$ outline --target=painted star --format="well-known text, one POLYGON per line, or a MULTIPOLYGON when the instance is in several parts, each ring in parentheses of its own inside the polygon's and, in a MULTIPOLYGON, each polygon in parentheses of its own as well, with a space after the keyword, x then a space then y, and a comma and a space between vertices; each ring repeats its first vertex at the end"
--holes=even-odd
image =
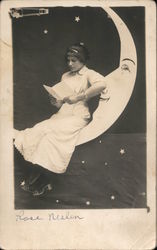
POLYGON ((25 181, 23 181, 19 184, 22 186, 26 185, 25 184, 25 181))
POLYGON ((114 200, 115 198, 116 197, 112 195, 111 198, 111 200, 114 200))
POLYGON ((75 19, 76 22, 79 22, 80 21, 80 17, 78 16, 76 16, 75 19))
POLYGON ((44 34, 47 34, 48 32, 48 30, 46 28, 44 31, 44 34))
POLYGON ((83 164, 86 162, 83 160, 82 163, 83 164))
POLYGON ((140 195, 145 196, 146 194, 147 193, 144 192, 140 193, 140 195))
POLYGON ((121 155, 125 154, 125 150, 123 149, 121 149, 120 152, 121 155))
POLYGON ((86 205, 90 205, 90 201, 88 201, 87 200, 86 205))
POLYGON ((109 165, 107 164, 109 163, 105 162, 105 166, 109 165))

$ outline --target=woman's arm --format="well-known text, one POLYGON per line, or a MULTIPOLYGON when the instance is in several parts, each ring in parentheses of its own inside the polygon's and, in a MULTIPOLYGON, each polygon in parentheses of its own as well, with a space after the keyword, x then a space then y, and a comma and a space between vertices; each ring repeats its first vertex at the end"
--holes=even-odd
POLYGON ((103 76, 97 72, 93 70, 88 70, 87 73, 87 79, 90 85, 90 87, 85 91, 77 95, 73 95, 65 98, 64 101, 70 104, 77 103, 79 101, 87 101, 91 98, 95 96, 100 94, 103 90, 107 88, 106 86, 106 82, 104 76, 103 76))
POLYGON ((86 90, 84 94, 85 94, 85 99, 88 100, 93 97, 100 94, 106 87, 106 86, 105 82, 99 82, 95 84, 90 87, 86 90))
POLYGON ((64 101, 70 104, 73 104, 78 102, 79 101, 87 101, 91 98, 95 96, 100 94, 106 87, 106 84, 103 82, 99 82, 95 84, 90 87, 85 91, 77 95, 74 95, 64 98, 64 101))

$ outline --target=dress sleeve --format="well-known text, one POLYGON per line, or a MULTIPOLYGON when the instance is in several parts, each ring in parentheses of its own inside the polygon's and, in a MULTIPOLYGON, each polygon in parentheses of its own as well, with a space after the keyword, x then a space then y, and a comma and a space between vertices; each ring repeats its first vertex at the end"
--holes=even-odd
POLYGON ((97 83, 100 83, 103 87, 104 85, 104 89, 101 91, 101 95, 100 98, 106 101, 107 103, 110 99, 110 95, 107 83, 106 82, 105 77, 99 73, 93 70, 89 70, 88 77, 88 82, 90 86, 94 86, 95 85, 96 87, 97 83))
POLYGON ((89 85, 91 85, 91 86, 99 82, 103 82, 105 87, 106 85, 105 80, 104 76, 103 76, 99 73, 93 70, 89 70, 88 75, 87 79, 88 78, 89 85))
POLYGON ((66 76, 67 76, 68 72, 67 72, 63 74, 61 78, 61 81, 65 80, 66 76))

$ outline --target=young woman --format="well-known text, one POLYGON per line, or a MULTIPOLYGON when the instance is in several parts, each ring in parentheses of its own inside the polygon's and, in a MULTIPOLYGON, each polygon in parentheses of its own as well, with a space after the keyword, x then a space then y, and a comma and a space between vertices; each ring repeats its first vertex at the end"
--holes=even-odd
POLYGON ((52 189, 51 178, 51 173, 61 174, 65 172, 75 148, 80 131, 87 125, 90 119, 90 115, 87 103, 89 99, 99 94, 106 89, 106 84, 103 76, 93 70, 86 68, 86 62, 88 58, 88 51, 83 44, 75 44, 68 48, 65 56, 69 69, 67 73, 63 74, 61 81, 66 82, 73 92, 73 95, 65 97, 63 101, 57 101, 51 98, 51 103, 59 108, 58 112, 48 119, 37 124, 33 128, 28 128, 22 131, 16 131, 15 141, 14 142, 15 146, 23 156, 25 160, 33 164, 28 178, 21 182, 21 187, 25 190, 30 192, 35 196, 43 195, 47 191, 52 189))

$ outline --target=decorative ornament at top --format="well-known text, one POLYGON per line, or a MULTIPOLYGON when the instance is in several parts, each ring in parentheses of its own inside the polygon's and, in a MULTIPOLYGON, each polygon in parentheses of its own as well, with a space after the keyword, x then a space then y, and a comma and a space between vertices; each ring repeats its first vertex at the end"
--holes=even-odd
POLYGON ((42 15, 49 14, 49 9, 47 8, 36 8, 27 7, 23 8, 11 8, 9 14, 11 18, 19 18, 27 16, 38 16, 42 15))

